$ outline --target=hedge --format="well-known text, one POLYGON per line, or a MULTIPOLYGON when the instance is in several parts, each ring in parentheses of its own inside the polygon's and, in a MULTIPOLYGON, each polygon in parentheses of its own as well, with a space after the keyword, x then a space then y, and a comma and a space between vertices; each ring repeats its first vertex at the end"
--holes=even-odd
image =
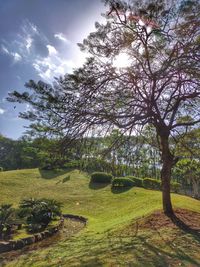
POLYGON ((117 178, 113 178, 112 181, 112 188, 118 188, 129 187, 133 187, 135 185, 133 180, 127 177, 115 177, 117 178))
POLYGON ((134 186, 141 187, 143 187, 143 180, 144 179, 133 176, 126 176, 126 178, 128 178, 132 180, 134 184, 134 186))
POLYGON ((152 189, 159 189, 160 191, 161 187, 161 181, 159 180, 154 179, 150 178, 144 178, 143 181, 143 185, 145 188, 152 189))
POLYGON ((112 175, 104 172, 95 172, 91 174, 91 182, 96 183, 110 183, 113 177, 112 175))

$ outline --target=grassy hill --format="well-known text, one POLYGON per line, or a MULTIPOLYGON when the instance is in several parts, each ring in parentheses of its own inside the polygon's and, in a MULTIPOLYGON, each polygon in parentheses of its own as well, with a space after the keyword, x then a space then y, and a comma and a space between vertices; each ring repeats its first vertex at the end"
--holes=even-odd
MULTIPOLYGON (((200 266, 200 235, 188 234, 176 227, 170 227, 167 225, 162 225, 159 229, 153 225, 150 227, 143 226, 143 218, 155 211, 161 209, 161 192, 139 188, 135 188, 119 193, 112 193, 110 186, 100 187, 89 184, 89 176, 76 170, 68 173, 64 172, 41 171, 37 169, 27 170, 10 171, 0 173, 0 203, 13 203, 16 207, 20 200, 27 197, 37 197, 53 198, 63 203, 63 212, 83 215, 89 219, 88 226, 77 235, 69 239, 63 233, 59 240, 50 246, 27 252, 14 260, 6 263, 5 266, 35 266, 39 267, 46 266, 143 266, 200 266)), ((174 207, 178 208, 182 208, 196 212, 200 212, 200 202, 191 198, 179 195, 173 194, 172 197, 174 207)), ((2 256, 0 256, 0 264, 3 263, 2 256)))

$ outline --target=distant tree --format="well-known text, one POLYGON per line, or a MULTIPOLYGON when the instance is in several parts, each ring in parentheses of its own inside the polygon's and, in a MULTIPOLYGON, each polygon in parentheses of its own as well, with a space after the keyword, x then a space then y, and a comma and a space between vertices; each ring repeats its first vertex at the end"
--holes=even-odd
POLYGON ((183 134, 177 136, 178 145, 176 147, 176 155, 181 158, 188 158, 193 159, 200 160, 200 128, 199 128, 195 127, 197 128, 191 130, 189 129, 183 134))
POLYGON ((187 183, 191 183, 192 185, 194 197, 199 198, 200 198, 200 160, 190 159, 186 158, 188 159, 183 159, 178 162, 177 165, 178 173, 183 176, 184 179, 187 180, 187 183))
POLYGON ((109 8, 105 24, 95 23, 96 31, 92 33, 80 45, 81 49, 89 52, 91 56, 83 66, 61 79, 57 79, 53 86, 40 82, 31 81, 25 85, 32 90, 33 94, 14 92, 10 94, 9 101, 32 104, 33 111, 21 113, 21 117, 34 121, 31 126, 33 130, 64 136, 68 139, 77 138, 88 133, 92 135, 99 129, 102 135, 108 133, 113 127, 121 129, 127 134, 135 133, 142 127, 148 124, 155 128, 161 154, 162 166, 161 172, 163 203, 164 212, 169 215, 173 214, 170 192, 171 171, 178 159, 175 155, 171 144, 172 136, 200 122, 200 91, 199 87, 200 67, 200 43, 199 32, 200 4, 198 0, 166 1, 130 1, 129 5, 125 1, 105 0, 106 4, 109 8), (116 68, 113 64, 118 55, 125 54, 130 58, 126 68, 116 68))

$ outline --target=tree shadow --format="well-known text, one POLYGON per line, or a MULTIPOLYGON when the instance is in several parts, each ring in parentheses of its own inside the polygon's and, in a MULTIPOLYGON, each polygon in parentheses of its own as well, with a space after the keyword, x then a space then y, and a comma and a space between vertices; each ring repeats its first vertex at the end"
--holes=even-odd
POLYGON ((66 170, 45 170, 39 169, 40 174, 43 179, 52 179, 57 177, 58 176, 62 175, 69 172, 66 170))
POLYGON ((198 229, 191 228, 191 227, 184 222, 178 217, 176 216, 178 215, 174 214, 168 216, 171 221, 180 229, 186 233, 191 234, 195 240, 199 242, 200 244, 200 228, 198 229))
POLYGON ((112 187, 111 190, 112 193, 115 194, 120 194, 128 191, 134 187, 126 187, 116 188, 112 187))
POLYGON ((145 248, 145 250, 146 250, 152 253, 151 258, 151 259, 148 257, 144 259, 143 257, 143 261, 142 263, 145 267, 146 266, 148 265, 144 265, 150 261, 154 262, 154 266, 161 266, 159 267, 169 266, 169 260, 170 258, 174 261, 178 260, 182 262, 183 260, 186 261, 195 266, 199 266, 199 262, 194 259, 194 258, 187 254, 180 248, 172 246, 171 242, 166 242, 166 246, 168 246, 171 248, 171 252, 169 251, 164 250, 157 245, 150 243, 143 237, 138 237, 138 238, 141 242, 145 248))
POLYGON ((104 188, 108 186, 109 185, 111 184, 109 183, 95 183, 90 181, 89 184, 89 188, 95 190, 103 189, 104 188))
MULTIPOLYGON (((170 257, 173 260, 186 261, 195 266, 200 266, 198 261, 195 259, 190 255, 183 249, 178 246, 176 246, 173 244, 177 237, 176 236, 172 239, 168 240, 165 239, 160 231, 155 227, 153 223, 151 223, 152 231, 153 229, 158 236, 159 236, 160 240, 162 240, 166 247, 169 247, 171 251, 167 251, 163 249, 156 244, 153 244, 153 242, 148 242, 147 239, 142 236, 137 236, 137 237, 147 249, 155 254, 155 258, 152 257, 151 260, 153 260, 154 264, 158 264, 154 266, 158 266, 169 266, 169 262, 168 259, 165 263, 166 256, 169 260, 170 257), (162 263, 160 265, 158 263, 162 263)), ((179 218, 175 215, 170 215, 172 216, 167 216, 180 230, 184 230, 182 231, 187 234, 187 233, 191 234, 194 239, 198 242, 199 242, 200 233, 199 230, 193 229, 191 228, 187 225, 179 218)))

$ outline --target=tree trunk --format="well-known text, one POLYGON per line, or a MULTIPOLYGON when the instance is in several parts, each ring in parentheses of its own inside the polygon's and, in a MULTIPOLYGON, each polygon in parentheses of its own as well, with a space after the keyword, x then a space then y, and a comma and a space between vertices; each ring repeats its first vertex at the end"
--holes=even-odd
POLYGON ((160 136, 161 144, 162 159, 162 163, 163 163, 161 171, 162 197, 163 209, 165 214, 169 216, 172 216, 173 214, 173 210, 171 201, 170 188, 171 173, 174 161, 174 158, 170 151, 169 146, 168 136, 164 135, 166 136, 160 136))
POLYGON ((0 225, 0 239, 4 238, 3 237, 3 232, 4 226, 2 225, 0 225))
POLYGON ((192 179, 192 183, 194 196, 195 198, 199 199, 200 196, 199 191, 199 185, 200 181, 195 179, 192 179))

